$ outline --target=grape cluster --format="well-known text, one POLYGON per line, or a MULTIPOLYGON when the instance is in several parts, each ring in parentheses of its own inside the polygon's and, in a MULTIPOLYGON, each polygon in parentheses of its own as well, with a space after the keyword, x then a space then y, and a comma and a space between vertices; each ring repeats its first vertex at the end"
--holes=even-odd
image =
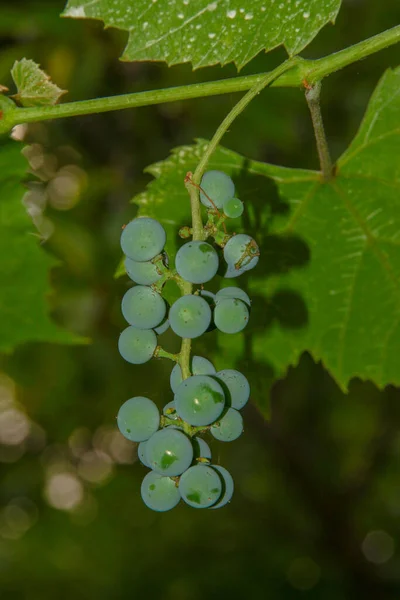
MULTIPOLYGON (((148 507, 156 511, 170 511, 181 499, 194 508, 220 508, 231 500, 234 489, 233 479, 225 468, 212 464, 211 449, 200 435, 208 432, 217 440, 225 442, 236 440, 243 431, 243 420, 240 412, 250 397, 250 386, 245 376, 232 368, 218 371, 207 358, 196 356, 170 355, 161 349, 156 338, 170 327, 174 333, 186 340, 196 338, 215 327, 224 333, 233 334, 243 330, 249 319, 251 303, 247 294, 238 287, 224 287, 215 294, 202 287, 221 271, 220 247, 226 263, 223 273, 226 278, 236 277, 257 265, 259 252, 256 242, 246 234, 230 235, 226 233, 225 219, 241 216, 244 204, 234 196, 234 183, 228 175, 219 171, 207 171, 203 177, 200 188, 200 201, 207 207, 208 219, 203 229, 205 239, 212 238, 214 243, 203 240, 186 241, 176 254, 175 269, 170 268, 165 250, 166 234, 161 224, 152 218, 140 217, 133 220, 124 228, 121 237, 121 246, 125 256, 126 272, 136 285, 127 291, 122 300, 122 313, 129 325, 119 336, 119 350, 123 358, 133 364, 143 364, 155 356, 167 356, 176 361, 169 378, 174 399, 166 404, 161 415, 155 403, 147 397, 137 396, 128 400, 121 406, 117 418, 118 427, 125 438, 138 443, 138 455, 141 462, 151 470, 144 478, 141 488, 142 499, 148 507), (184 294, 169 307, 162 295, 164 283, 175 279, 184 294), (186 378, 182 373, 183 361, 190 362, 185 366, 186 378)), ((183 228, 182 237, 187 237, 187 228, 183 228)))

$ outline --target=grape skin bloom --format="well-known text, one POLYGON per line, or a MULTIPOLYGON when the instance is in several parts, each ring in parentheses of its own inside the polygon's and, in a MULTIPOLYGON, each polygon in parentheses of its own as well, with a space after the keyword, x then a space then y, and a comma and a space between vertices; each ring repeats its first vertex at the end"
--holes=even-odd
POLYGON ((193 458, 193 447, 188 437, 182 432, 177 429, 170 427, 159 430, 147 441, 146 448, 146 459, 151 468, 156 472, 162 475, 169 476, 178 476, 188 469, 192 462, 193 458))
POLYGON ((223 442, 228 442, 236 440, 240 436, 243 431, 243 420, 241 414, 236 410, 232 408, 229 408, 220 420, 213 424, 210 431, 214 438, 223 442))
POLYGON ((174 482, 170 477, 163 476, 151 471, 144 478, 141 487, 141 496, 145 504, 151 509, 158 512, 164 512, 172 509, 178 504, 181 498, 179 491, 174 482))
POLYGON ((117 417, 117 424, 122 435, 131 441, 140 442, 147 440, 157 431, 160 423, 160 417, 158 409, 154 402, 146 397, 141 396, 137 396, 126 401, 120 408, 117 417))
POLYGON ((238 371, 233 369, 225 369, 217 372, 217 377, 220 382, 222 381, 222 386, 225 392, 228 404, 234 409, 239 410, 243 408, 249 400, 250 394, 250 386, 246 377, 238 371))
POLYGON ((166 240, 166 234, 164 229, 160 223, 154 219, 147 217, 139 217, 128 223, 121 233, 121 248, 125 255, 135 261, 139 262, 150 261, 163 251, 166 240))
POLYGON ((122 314, 129 324, 141 329, 152 329, 160 324, 164 319, 166 312, 166 304, 162 296, 147 286, 138 285, 129 289, 122 298, 122 314))
MULTIPOLYGON (((220 210, 223 206, 223 203, 228 199, 233 197, 235 192, 235 187, 233 181, 228 175, 221 171, 215 170, 209 170, 203 176, 201 182, 201 187, 211 199, 216 207, 220 210)), ((209 208, 214 208, 213 204, 208 199, 204 193, 200 190, 200 199, 202 204, 209 208)))
POLYGON ((195 508, 208 508, 217 502, 221 495, 222 491, 222 481, 220 476, 215 470, 208 466, 202 465, 198 465, 189 468, 180 478, 179 487, 179 491, 182 498, 186 503, 195 508))
MULTIPOLYGON (((212 363, 206 358, 194 355, 192 359, 191 372, 195 375, 212 375, 216 373, 216 370, 212 363)), ((179 386, 183 382, 182 375, 181 366, 177 363, 174 367, 171 372, 170 379, 170 385, 173 392, 175 394, 179 386)))
POLYGON ((127 362, 134 364, 142 364, 148 362, 153 356, 157 346, 157 337, 153 330, 149 330, 139 329, 135 327, 131 326, 121 332, 118 343, 118 348, 121 355, 127 362))
POLYGON ((178 415, 186 422, 194 426, 207 426, 216 421, 223 412, 225 405, 225 397, 222 386, 212 377, 204 375, 194 375, 184 380, 179 386, 175 395, 175 404, 178 415))
POLYGON ((162 275, 158 272, 157 268, 153 263, 149 261, 141 262, 135 261, 128 257, 125 257, 125 268, 127 273, 131 280, 138 284, 143 285, 150 285, 156 282, 160 279, 162 275))
POLYGON ((174 302, 169 312, 169 319, 172 330, 179 336, 183 338, 195 338, 201 336, 208 328, 210 324, 212 315, 211 310, 206 300, 198 296, 192 295, 185 295, 174 302))
POLYGON ((245 303, 238 299, 232 298, 225 298, 217 302, 214 312, 214 322, 217 328, 224 333, 233 334, 240 332, 246 327, 249 319, 249 312, 245 303))
POLYGON ((175 261, 176 269, 179 275, 184 279, 194 284, 200 284, 208 282, 214 277, 217 272, 219 264, 218 256, 216 251, 209 243, 202 241, 192 241, 185 244, 178 250, 175 261))

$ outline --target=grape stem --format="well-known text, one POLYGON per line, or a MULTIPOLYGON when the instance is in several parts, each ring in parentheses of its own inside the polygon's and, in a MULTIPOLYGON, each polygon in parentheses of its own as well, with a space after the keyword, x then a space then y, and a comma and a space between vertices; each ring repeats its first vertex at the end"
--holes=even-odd
POLYGON ((157 346, 153 356, 156 358, 166 358, 171 360, 175 362, 179 362, 179 355, 170 353, 164 350, 161 346, 157 346))
POLYGON ((245 109, 252 100, 266 87, 279 77, 285 72, 296 66, 304 60, 299 57, 294 57, 289 59, 267 74, 250 89, 239 101, 228 114, 217 129, 198 165, 193 176, 193 180, 195 184, 199 184, 212 154, 216 149, 222 138, 233 122, 245 109))
MULTIPOLYGON (((206 237, 202 221, 201 208, 199 196, 199 189, 195 186, 193 186, 191 180, 192 174, 188 173, 185 178, 184 182, 190 198, 192 219, 192 239, 195 241, 203 241, 206 237)), ((178 361, 181 368, 183 380, 191 376, 190 366, 191 344, 191 338, 182 338, 181 348, 178 361)), ((181 290, 182 295, 191 294, 193 289, 192 284, 180 278, 178 284, 181 290)))
MULTIPOLYGON (((199 195, 200 189, 200 182, 212 154, 215 150, 226 132, 235 119, 239 116, 252 100, 257 95, 266 87, 286 71, 299 64, 303 59, 295 57, 286 61, 264 77, 249 90, 228 114, 215 133, 196 169, 194 175, 190 172, 187 173, 184 182, 190 198, 192 221, 192 239, 195 241, 205 240, 207 236, 202 220, 200 199, 199 195)), ((180 365, 183 379, 188 378, 191 374, 190 367, 191 339, 183 337, 178 361, 180 365)), ((192 285, 186 281, 187 287, 181 288, 182 295, 188 294, 192 294, 192 285)))
POLYGON ((333 168, 323 122, 320 104, 321 80, 313 86, 310 85, 306 86, 305 96, 310 112, 314 130, 322 177, 324 181, 328 181, 332 179, 334 174, 333 168))

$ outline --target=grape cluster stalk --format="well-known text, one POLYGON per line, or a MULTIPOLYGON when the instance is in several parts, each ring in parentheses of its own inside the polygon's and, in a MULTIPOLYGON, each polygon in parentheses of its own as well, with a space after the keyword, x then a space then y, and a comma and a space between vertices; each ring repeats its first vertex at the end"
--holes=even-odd
MULTIPOLYGON (((234 334, 244 329, 250 317, 251 301, 245 291, 235 286, 223 287, 215 294, 203 287, 218 274, 230 280, 255 267, 259 258, 259 250, 255 241, 246 234, 227 234, 225 221, 240 217, 244 209, 242 201, 235 197, 235 187, 230 175, 212 169, 203 175, 200 186, 200 201, 207 209, 208 220, 203 229, 203 240, 192 239, 183 243, 176 255, 173 269, 165 252, 166 234, 161 224, 150 217, 134 218, 122 231, 121 246, 125 256, 126 272, 135 285, 126 292, 122 300, 122 313, 129 325, 120 335, 118 346, 123 359, 133 364, 142 364, 154 357, 167 357, 176 362, 169 377, 173 399, 166 404, 161 415, 154 401, 144 396, 131 397, 121 406, 117 418, 118 429, 128 439, 138 444, 138 459, 150 470, 141 484, 141 498, 149 508, 161 512, 174 508, 181 500, 195 508, 222 508, 232 499, 234 484, 231 474, 223 467, 213 463, 211 449, 201 435, 209 434, 218 441, 227 442, 237 439, 243 431, 243 420, 240 411, 250 399, 250 385, 245 376, 237 370, 227 368, 217 372, 213 364, 206 358, 184 352, 185 343, 199 337, 215 328, 227 334, 234 334), (175 355, 166 352, 158 344, 158 336, 170 329, 183 340, 181 353, 175 355), (183 295, 169 307, 162 294, 164 285, 169 280, 175 280, 183 295)), ((193 231, 187 226, 179 231, 182 238, 189 238, 193 231)))

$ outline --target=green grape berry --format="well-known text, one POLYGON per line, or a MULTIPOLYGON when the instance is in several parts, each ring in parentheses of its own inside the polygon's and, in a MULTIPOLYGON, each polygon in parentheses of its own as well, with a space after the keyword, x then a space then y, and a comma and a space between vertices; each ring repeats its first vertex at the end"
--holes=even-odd
POLYGON ((210 430, 212 435, 218 440, 224 442, 228 442, 236 440, 240 436, 243 431, 243 420, 241 414, 236 410, 230 407, 226 412, 217 422, 213 424, 210 430))
POLYGON ((225 276, 227 278, 234 278, 255 267, 259 259, 259 249, 255 241, 249 236, 245 234, 239 234, 230 238, 224 248, 224 256, 228 267, 225 276))
POLYGON ((169 477, 163 476, 151 470, 144 478, 141 487, 141 496, 145 504, 151 509, 158 512, 164 512, 172 509, 179 503, 181 496, 178 488, 176 485, 174 480, 169 477))
POLYGON ((137 285, 129 289, 125 294, 122 300, 122 312, 125 319, 132 325, 140 329, 152 329, 158 326, 164 319, 166 312, 166 304, 162 296, 148 286, 137 285))
POLYGON ((230 218, 238 218, 243 214, 244 208, 243 202, 237 198, 230 198, 225 200, 223 204, 223 211, 226 216, 230 218))
POLYGON ((137 442, 141 442, 149 439, 158 429, 160 422, 160 416, 157 406, 149 399, 145 397, 139 396, 128 400, 120 407, 117 418, 118 427, 121 433, 129 440, 137 442))
POLYGON ((203 205, 204 205, 208 208, 214 208, 213 203, 217 209, 221 209, 223 207, 223 203, 228 199, 234 197, 235 187, 231 178, 221 171, 215 170, 209 170, 203 176, 200 185, 203 191, 200 191, 200 199, 203 205), (212 201, 210 203, 209 197, 212 201))
POLYGON ((146 460, 152 469, 158 473, 167 476, 177 476, 182 474, 191 465, 193 458, 193 447, 188 437, 182 432, 176 428, 168 427, 158 431, 148 439, 146 446, 146 460))
POLYGON ((140 329, 130 326, 123 331, 119 337, 118 348, 121 355, 127 362, 134 364, 143 364, 150 360, 153 356, 157 346, 157 337, 153 330, 148 330, 140 329))
POLYGON ((142 262, 149 261, 162 252, 166 241, 166 234, 164 229, 160 223, 152 218, 145 217, 141 217, 135 219, 126 225, 121 234, 121 248, 125 255, 135 261, 142 262))
POLYGON ((195 338, 201 336, 208 328, 211 322, 211 310, 206 300, 198 296, 192 295, 184 295, 175 302, 170 309, 169 316, 170 325, 173 331, 179 336, 183 338, 195 338))
POLYGON ((246 304, 241 300, 233 298, 222 298, 216 305, 214 313, 214 322, 217 328, 224 333, 231 334, 237 333, 243 330, 247 325, 249 318, 249 312, 246 304))
POLYGON ((205 426, 209 425, 217 420, 223 412, 225 405, 225 396, 222 386, 212 377, 205 375, 194 375, 184 380, 179 386, 175 395, 175 403, 177 412, 181 419, 194 426, 205 426))
MULTIPOLYGON (((216 373, 216 370, 212 363, 207 359, 203 357, 197 356, 193 356, 191 363, 191 372, 195 375, 212 375, 216 373)), ((182 373, 180 365, 177 363, 171 371, 170 380, 171 389, 175 394, 182 381, 182 373)))
POLYGON ((179 491, 182 498, 186 503, 195 508, 208 508, 218 501, 222 492, 222 481, 220 476, 217 471, 206 465, 191 466, 181 477, 179 484, 179 491))
POLYGON ((218 271, 219 261, 217 253, 211 245, 203 241, 192 241, 185 244, 178 250, 175 261, 177 272, 185 280, 195 284, 201 284, 210 281, 218 271))

